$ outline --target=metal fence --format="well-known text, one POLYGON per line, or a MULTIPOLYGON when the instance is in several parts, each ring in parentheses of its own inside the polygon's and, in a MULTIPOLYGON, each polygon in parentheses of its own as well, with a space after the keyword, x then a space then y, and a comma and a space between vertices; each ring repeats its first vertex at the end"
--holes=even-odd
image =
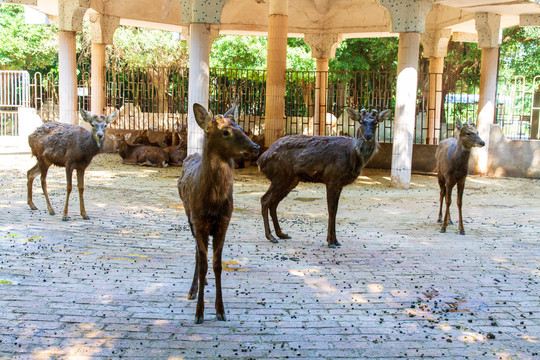
MULTIPOLYGON (((286 78, 284 125, 286 134, 299 134, 355 135, 359 126, 347 117, 346 107, 373 109, 394 109, 395 102, 396 74, 387 72, 339 72, 287 71, 286 78)), ((188 88, 189 68, 133 68, 115 69, 109 68, 106 72, 106 111, 110 112, 115 108, 121 109, 119 119, 112 127, 135 130, 147 129, 160 130, 172 130, 183 124, 187 124, 188 88)), ((463 120, 476 119, 478 111, 479 89, 479 76, 451 76, 445 73, 419 73, 414 142, 418 144, 437 144, 440 140, 454 136, 454 125, 457 118, 463 120)), ((210 70, 209 107, 213 113, 224 113, 235 101, 241 105, 237 121, 246 131, 256 135, 264 133, 266 74, 264 70, 214 69, 210 70)), ((540 75, 528 83, 521 77, 511 81, 500 79, 499 83, 496 120, 508 137, 521 139, 538 138, 538 118, 540 110, 540 75)), ((58 120, 58 87, 56 77, 37 73, 32 84, 32 104, 45 121, 58 120)), ((79 108, 89 109, 90 99, 90 78, 85 72, 80 78, 78 89, 79 108)), ((391 142, 393 138, 393 117, 380 124, 378 135, 381 142, 391 142)))
POLYGON ((2 70, 0 73, 0 136, 19 136, 19 123, 18 108, 29 107, 30 101, 30 81, 28 72, 24 71, 16 71, 2 70))

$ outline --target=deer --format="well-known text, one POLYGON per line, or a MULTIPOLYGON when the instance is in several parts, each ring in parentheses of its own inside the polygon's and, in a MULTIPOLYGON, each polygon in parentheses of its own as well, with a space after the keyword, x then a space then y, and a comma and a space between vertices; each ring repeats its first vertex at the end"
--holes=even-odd
POLYGON ((271 181, 270 187, 261 199, 262 212, 265 235, 267 239, 273 243, 279 242, 271 233, 268 217, 268 211, 272 219, 276 235, 281 239, 290 239, 290 236, 282 232, 277 218, 277 205, 301 182, 322 183, 326 185, 328 216, 327 244, 331 248, 340 247, 341 243, 337 240, 335 222, 340 195, 343 187, 355 181, 367 163, 377 150, 378 146, 376 135, 377 125, 388 118, 392 114, 390 110, 381 111, 380 115, 376 109, 369 113, 364 108, 359 112, 351 108, 347 108, 349 117, 360 124, 356 138, 341 136, 328 136, 294 135, 282 137, 272 144, 268 150, 262 154, 258 161, 259 170, 271 181))
POLYGON ((131 133, 129 133, 125 135, 119 134, 108 136, 115 144, 115 150, 118 152, 122 159, 122 164, 137 164, 145 166, 158 167, 168 167, 169 155, 165 150, 157 147, 137 144, 133 145, 127 142, 131 137, 131 133))
POLYGON ((83 193, 84 193, 84 175, 94 156, 98 154, 102 148, 104 142, 107 125, 115 121, 118 115, 118 109, 109 115, 93 115, 82 108, 80 112, 83 120, 91 125, 91 132, 77 125, 55 122, 46 123, 37 128, 28 138, 32 154, 37 158, 37 163, 27 173, 27 202, 32 210, 38 210, 32 199, 33 183, 37 175, 41 175, 41 185, 46 201, 48 210, 50 215, 56 215, 48 196, 46 179, 49 167, 53 165, 65 167, 67 184, 67 194, 62 218, 63 222, 68 220, 68 207, 70 194, 72 190, 72 180, 73 170, 77 170, 77 185, 79 193, 80 207, 80 213, 83 219, 88 220, 90 219, 85 209, 83 193))
POLYGON ((226 321, 225 311, 222 296, 221 278, 222 266, 222 252, 226 234, 233 210, 233 175, 234 163, 233 158, 246 154, 257 155, 259 151, 259 146, 252 142, 244 133, 240 126, 235 123, 233 115, 236 105, 224 114, 212 117, 202 105, 195 103, 192 108, 197 124, 204 131, 206 138, 202 153, 196 153, 187 157, 184 162, 183 171, 177 182, 179 194, 186 213, 192 234, 196 241, 195 268, 192 284, 188 294, 188 299, 193 300, 198 297, 195 315, 195 324, 201 324, 204 319, 204 290, 208 265, 207 253, 208 253, 209 236, 212 236, 213 258, 213 268, 216 284, 216 294, 215 307, 217 320, 226 321))
POLYGON ((132 144, 137 145, 141 145, 157 147, 161 147, 159 142, 153 142, 149 139, 148 132, 148 128, 144 130, 140 131, 134 139, 132 143, 132 144))
POLYGON ((442 223, 440 230, 441 233, 446 232, 448 224, 453 224, 451 220, 449 210, 451 203, 451 196, 453 187, 457 184, 457 203, 459 219, 459 234, 465 235, 462 216, 462 203, 465 181, 468 174, 468 166, 471 149, 475 147, 481 147, 485 146, 485 142, 481 139, 476 128, 471 119, 463 125, 458 118, 455 124, 458 131, 458 138, 449 138, 441 141, 438 146, 436 152, 437 176, 440 189, 440 205, 437 223, 442 223), (445 200, 446 206, 444 218, 442 214, 443 200, 445 200))

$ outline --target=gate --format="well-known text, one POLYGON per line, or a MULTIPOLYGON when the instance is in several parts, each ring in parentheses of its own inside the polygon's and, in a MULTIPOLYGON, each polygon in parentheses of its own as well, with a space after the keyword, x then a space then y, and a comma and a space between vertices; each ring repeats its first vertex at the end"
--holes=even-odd
POLYGON ((19 136, 19 108, 29 108, 30 94, 30 86, 29 73, 26 71, 22 71, 0 70, 0 136, 19 136))

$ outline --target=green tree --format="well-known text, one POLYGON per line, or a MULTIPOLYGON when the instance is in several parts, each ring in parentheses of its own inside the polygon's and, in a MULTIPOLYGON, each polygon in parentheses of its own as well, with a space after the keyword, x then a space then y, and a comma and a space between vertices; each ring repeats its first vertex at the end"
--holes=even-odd
POLYGON ((397 65, 398 45, 399 43, 398 38, 392 37, 387 38, 373 38, 345 39, 337 49, 335 58, 330 60, 329 66, 330 70, 339 71, 397 71, 397 65))
POLYGON ((0 5, 0 69, 7 70, 22 70, 48 72, 52 68, 57 66, 58 55, 57 27, 52 25, 31 25, 25 24, 24 7, 19 5, 0 5))
POLYGON ((210 66, 216 68, 227 68, 246 69, 261 70, 266 68, 267 41, 267 37, 247 36, 221 36, 213 42, 210 58, 210 66))
POLYGON ((500 50, 499 74, 509 79, 517 75, 521 75, 531 81, 535 76, 540 75, 540 28, 536 27, 519 27, 517 26, 503 30, 503 39, 500 50))

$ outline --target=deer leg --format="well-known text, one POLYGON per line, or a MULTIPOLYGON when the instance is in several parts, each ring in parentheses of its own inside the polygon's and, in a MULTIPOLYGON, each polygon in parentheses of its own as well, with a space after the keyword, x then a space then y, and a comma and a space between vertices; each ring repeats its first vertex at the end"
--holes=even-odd
POLYGON ((459 219, 459 231, 461 235, 465 235, 465 232, 462 219, 462 201, 464 189, 464 181, 462 182, 458 182, 457 187, 457 203, 459 219))
POLYGON ((67 191, 65 205, 63 212, 62 222, 63 221, 68 221, 68 207, 69 199, 72 189, 72 181, 73 169, 70 165, 66 165, 66 175, 67 191))
POLYGON ((299 181, 295 179, 286 187, 281 188, 280 191, 275 192, 276 196, 273 197, 273 201, 271 204, 269 209, 272 220, 276 234, 279 238, 284 239, 290 239, 290 235, 283 233, 280 227, 277 215, 277 207, 282 200, 290 193, 290 191, 296 187, 299 181))
POLYGON ((84 193, 84 181, 85 169, 77 169, 77 182, 79 194, 80 206, 80 213, 83 219, 88 220, 90 220, 90 218, 87 214, 85 209, 83 193, 84 193))
POLYGON ((438 217, 437 223, 442 223, 443 221, 443 216, 442 211, 444 199, 445 198, 446 188, 444 177, 439 176, 438 181, 440 188, 440 203, 438 217))
POLYGON ((204 320, 204 291, 206 278, 208 267, 207 251, 208 247, 208 235, 197 234, 197 240, 198 260, 197 264, 198 270, 198 279, 199 284, 197 306, 196 305, 195 323, 198 324, 202 323, 204 320))
POLYGON ((278 241, 272 234, 270 229, 268 216, 269 208, 272 200, 274 188, 275 188, 274 184, 272 183, 267 191, 261 198, 261 208, 265 233, 266 238, 273 243, 278 243, 278 241))
POLYGON ((213 269, 215 277, 216 285, 216 297, 215 304, 216 316, 217 320, 222 321, 226 321, 225 311, 222 296, 221 276, 222 272, 222 254, 223 246, 225 238, 225 234, 227 226, 222 224, 217 234, 213 238, 213 269))
POLYGON ((440 232, 442 233, 446 232, 446 230, 449 220, 449 210, 451 202, 451 195, 454 184, 448 184, 447 182, 446 187, 445 201, 446 205, 445 214, 442 225, 441 226, 440 232))
POLYGON ((195 251, 196 249, 195 258, 195 267, 193 279, 191 287, 188 294, 188 300, 192 300, 196 299, 197 295, 198 287, 198 270, 199 258, 199 254, 197 246, 196 245, 195 251))
POLYGON ((335 221, 338 207, 339 199, 342 189, 330 186, 327 186, 327 203, 329 216, 328 225, 327 241, 330 248, 335 248, 338 246, 342 245, 337 241, 335 225, 335 221))
POLYGON ((40 170, 39 163, 35 163, 37 164, 29 170, 28 169, 27 176, 27 200, 28 204, 32 210, 37 210, 37 208, 33 202, 32 198, 33 192, 33 183, 35 179, 35 178, 40 172, 40 170))
POLYGON ((47 207, 50 214, 51 215, 55 215, 55 212, 50 202, 49 196, 48 196, 46 180, 47 175, 49 166, 48 166, 44 163, 38 164, 41 171, 41 184, 44 195, 46 199, 47 207))

